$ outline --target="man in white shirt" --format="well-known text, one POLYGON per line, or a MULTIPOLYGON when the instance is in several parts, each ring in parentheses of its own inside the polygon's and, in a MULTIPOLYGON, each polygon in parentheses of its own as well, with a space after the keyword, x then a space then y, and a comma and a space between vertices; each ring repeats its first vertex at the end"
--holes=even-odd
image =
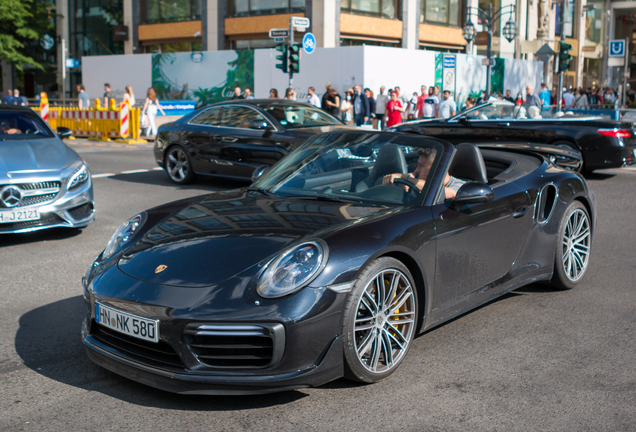
POLYGON ((314 87, 310 87, 308 88, 308 92, 307 103, 308 103, 318 108, 321 108, 321 101, 319 97, 315 94, 315 89, 314 87))
POLYGON ((409 99, 405 96, 401 94, 400 90, 401 90, 399 86, 395 86, 394 89, 397 95, 398 100, 400 100, 405 110, 402 114, 403 119, 406 120, 407 118, 407 114, 409 110, 410 103, 409 99))
POLYGON ((430 87, 428 92, 428 96, 426 97, 424 101, 423 114, 422 118, 426 119, 429 118, 437 118, 438 114, 439 104, 440 102, 438 97, 434 93, 435 87, 430 87))
POLYGON ((452 97, 450 97, 450 91, 444 89, 443 96, 443 101, 439 105, 439 118, 449 118, 455 115, 457 108, 456 103, 452 97))
POLYGON ((254 99, 254 97, 252 93, 251 89, 247 88, 245 88, 244 93, 245 99, 254 99))

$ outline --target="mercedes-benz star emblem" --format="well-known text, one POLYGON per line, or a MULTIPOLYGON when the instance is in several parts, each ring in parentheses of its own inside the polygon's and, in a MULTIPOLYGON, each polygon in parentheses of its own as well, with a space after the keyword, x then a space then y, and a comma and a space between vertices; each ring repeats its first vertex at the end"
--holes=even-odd
POLYGON ((20 189, 14 186, 6 186, 0 190, 0 202, 6 207, 13 207, 17 206, 20 202, 22 198, 22 193, 20 189))

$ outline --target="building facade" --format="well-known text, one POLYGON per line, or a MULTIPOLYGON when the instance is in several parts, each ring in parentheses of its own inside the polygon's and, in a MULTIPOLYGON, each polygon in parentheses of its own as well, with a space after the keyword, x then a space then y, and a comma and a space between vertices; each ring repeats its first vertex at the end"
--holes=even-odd
MULTIPOLYGON (((536 51, 546 42, 557 52, 562 27, 573 49, 571 53, 574 58, 565 78, 565 85, 588 86, 612 79, 613 75, 607 71, 603 48, 610 33, 629 34, 630 13, 636 17, 636 2, 566 0, 566 21, 561 25, 559 4, 544 0, 56 0, 58 40, 68 40, 66 57, 80 60, 83 56, 117 54, 158 53, 270 48, 278 44, 267 36, 270 28, 288 28, 290 16, 308 17, 312 23, 308 30, 316 36, 317 46, 323 48, 358 45, 369 45, 475 54, 486 54, 484 38, 478 38, 468 46, 462 35, 462 28, 470 19, 479 33, 485 30, 474 8, 487 9, 491 3, 494 10, 506 10, 493 30, 492 55, 498 57, 534 60, 536 51), (518 37, 510 43, 502 35, 503 27, 511 17, 518 27, 518 37), (611 3, 611 15, 605 12, 611 3)), ((67 88, 66 97, 75 95, 75 86, 81 79, 81 65, 78 69, 69 70, 63 87, 62 73, 58 72, 59 87, 67 88)), ((551 59, 545 66, 546 81, 552 82, 554 64, 551 59)), ((61 44, 58 44, 58 71, 62 70, 61 44)))

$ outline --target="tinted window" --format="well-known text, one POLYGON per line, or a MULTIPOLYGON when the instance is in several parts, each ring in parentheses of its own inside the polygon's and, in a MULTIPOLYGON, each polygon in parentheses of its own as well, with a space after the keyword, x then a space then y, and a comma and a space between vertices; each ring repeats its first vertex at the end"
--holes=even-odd
POLYGON ((304 127, 313 127, 335 125, 343 125, 339 120, 322 110, 309 105, 284 105, 272 104, 265 107, 264 110, 274 117, 285 129, 290 129, 304 127))
POLYGON ((190 122, 194 124, 209 125, 215 125, 213 126, 219 125, 221 108, 212 108, 204 111, 195 116, 190 122))
POLYGON ((257 120, 265 120, 265 117, 253 109, 240 106, 227 106, 224 107, 221 124, 222 126, 242 128, 249 128, 250 122, 257 120))
POLYGON ((33 114, 17 112, 0 112, 0 140, 22 139, 43 138, 53 137, 39 118, 33 114))

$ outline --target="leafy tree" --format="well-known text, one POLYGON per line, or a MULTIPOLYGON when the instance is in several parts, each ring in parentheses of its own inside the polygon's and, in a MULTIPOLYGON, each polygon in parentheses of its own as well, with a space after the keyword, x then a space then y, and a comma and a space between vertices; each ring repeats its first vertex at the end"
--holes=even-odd
POLYGON ((37 0, 0 0, 0 59, 14 65, 18 70, 22 70, 24 64, 28 64, 42 70, 45 68, 31 55, 35 52, 33 48, 44 33, 52 29, 52 25, 47 8, 47 3, 37 0))

